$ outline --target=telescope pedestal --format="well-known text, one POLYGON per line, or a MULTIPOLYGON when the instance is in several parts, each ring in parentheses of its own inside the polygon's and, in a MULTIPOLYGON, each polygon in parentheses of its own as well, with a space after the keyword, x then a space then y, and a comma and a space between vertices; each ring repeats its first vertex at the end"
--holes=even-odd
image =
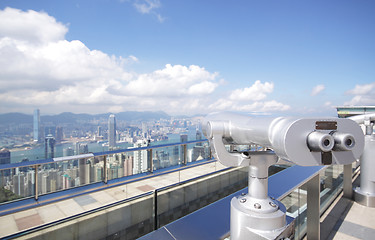
POLYGON ((375 169, 375 163, 374 159, 375 153, 375 135, 374 134, 370 135, 365 135, 365 145, 363 153, 360 159, 361 166, 360 181, 360 187, 354 188, 354 198, 356 202, 362 205, 369 207, 375 207, 375 177, 373 172, 375 169))
POLYGON ((260 239, 264 240, 292 238, 290 237, 294 235, 294 221, 287 224, 286 219, 286 211, 285 207, 281 202, 274 200, 264 204, 270 206, 269 203, 275 204, 275 211, 267 213, 261 213, 249 209, 245 204, 244 199, 248 199, 248 197, 244 196, 243 197, 233 198, 231 202, 231 220, 230 225, 231 231, 231 235, 230 239, 243 240, 253 239, 260 240, 260 239))
POLYGON ((250 160, 249 173, 249 186, 248 194, 238 197, 234 197, 231 201, 231 215, 230 230, 231 240, 260 239, 280 239, 291 238, 294 234, 294 221, 288 223, 286 220, 286 208, 282 203, 268 196, 268 168, 277 162, 278 157, 272 152, 256 152, 249 155, 250 160))

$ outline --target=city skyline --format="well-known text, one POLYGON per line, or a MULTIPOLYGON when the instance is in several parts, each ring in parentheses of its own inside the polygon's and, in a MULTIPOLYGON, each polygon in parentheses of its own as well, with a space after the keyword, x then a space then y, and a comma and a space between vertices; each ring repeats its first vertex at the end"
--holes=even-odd
POLYGON ((172 115, 193 115, 225 110, 290 115, 301 113, 312 115, 335 115, 334 106, 349 105, 375 105, 374 54, 375 31, 372 27, 375 17, 372 13, 375 8, 374 1, 305 1, 301 2, 289 1, 254 2, 242 1, 235 3, 223 1, 218 2, 182 1, 177 4, 173 1, 153 0, 91 2, 79 1, 52 2, 41 0, 30 2, 23 0, 5 0, 0 3, 0 84, 5 91, 0 92, 0 112, 29 112, 36 108, 47 114, 62 112, 88 113, 109 112, 115 113, 128 110, 149 111, 163 111, 172 115))

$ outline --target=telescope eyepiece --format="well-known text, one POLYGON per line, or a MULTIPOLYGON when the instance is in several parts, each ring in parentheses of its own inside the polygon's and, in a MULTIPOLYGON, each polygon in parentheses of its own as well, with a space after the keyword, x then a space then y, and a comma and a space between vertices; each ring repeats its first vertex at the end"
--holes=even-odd
POLYGON ((355 140, 353 136, 353 135, 346 133, 332 132, 331 135, 333 136, 335 143, 333 150, 340 151, 349 151, 353 149, 355 145, 355 140))
POLYGON ((307 144, 310 150, 314 152, 328 152, 332 150, 334 146, 334 139, 330 134, 318 131, 314 131, 310 133, 307 138, 307 144))

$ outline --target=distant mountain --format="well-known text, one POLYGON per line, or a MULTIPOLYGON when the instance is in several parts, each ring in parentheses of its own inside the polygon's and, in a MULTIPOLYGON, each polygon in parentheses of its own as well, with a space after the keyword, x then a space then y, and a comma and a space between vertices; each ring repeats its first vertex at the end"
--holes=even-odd
MULTIPOLYGON (((59 124, 66 123, 70 124, 86 122, 101 119, 107 119, 111 113, 99 114, 92 115, 88 114, 78 114, 67 112, 56 115, 49 115, 41 116, 41 122, 49 122, 57 125, 59 124)), ((117 120, 124 121, 144 121, 157 120, 162 118, 164 119, 168 119, 171 117, 164 112, 160 111, 156 112, 147 111, 143 112, 129 111, 115 114, 117 120)), ((0 125, 17 124, 33 124, 33 115, 29 115, 20 113, 8 113, 4 114, 0 114, 0 125)))
POLYGON ((31 123, 31 125, 33 121, 33 117, 34 116, 20 113, 7 113, 5 114, 0 114, 0 124, 12 124, 16 125, 25 124, 31 123))

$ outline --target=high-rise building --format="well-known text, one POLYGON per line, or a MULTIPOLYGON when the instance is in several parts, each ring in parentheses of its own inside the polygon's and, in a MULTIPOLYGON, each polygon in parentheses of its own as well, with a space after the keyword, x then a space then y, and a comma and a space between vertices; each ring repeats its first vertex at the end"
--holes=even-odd
POLYGON ((86 143, 80 143, 79 146, 79 154, 85 154, 89 153, 88 146, 88 144, 86 143))
POLYGON ((142 122, 142 136, 143 138, 147 138, 147 132, 148 134, 147 129, 148 131, 147 124, 144 122, 142 122))
POLYGON ((116 146, 116 121, 114 113, 109 116, 108 125, 108 138, 109 148, 112 148, 116 146))
POLYGON ((63 156, 73 156, 74 154, 74 149, 70 147, 66 148, 64 148, 63 151, 63 156))
POLYGON ((56 126, 45 126, 44 129, 44 135, 45 137, 49 135, 54 136, 52 137, 56 138, 56 126))
POLYGON ((34 111, 33 120, 33 138, 34 142, 39 142, 41 141, 40 126, 40 111, 39 109, 35 109, 34 111))
POLYGON ((12 176, 14 177, 13 178, 13 192, 18 195, 24 197, 25 195, 25 177, 23 173, 12 176))
POLYGON ((45 141, 45 158, 54 158, 55 150, 55 144, 56 142, 54 137, 50 134, 46 136, 45 141))
POLYGON ((9 164, 10 162, 10 158, 11 160, 10 154, 11 154, 9 150, 5 148, 4 148, 0 150, 0 164, 9 164))
POLYGON ((97 134, 98 138, 99 136, 103 136, 102 130, 101 126, 98 126, 97 130, 97 134))
POLYGON ((56 141, 57 143, 61 143, 61 142, 63 139, 63 128, 60 126, 56 128, 56 141))
MULTIPOLYGON (((133 168, 133 174, 136 174, 141 173, 147 171, 148 167, 149 151, 145 150, 141 150, 137 151, 134 151, 133 168)), ((149 146, 149 142, 145 140, 139 140, 134 144, 134 148, 137 148, 149 146)))

